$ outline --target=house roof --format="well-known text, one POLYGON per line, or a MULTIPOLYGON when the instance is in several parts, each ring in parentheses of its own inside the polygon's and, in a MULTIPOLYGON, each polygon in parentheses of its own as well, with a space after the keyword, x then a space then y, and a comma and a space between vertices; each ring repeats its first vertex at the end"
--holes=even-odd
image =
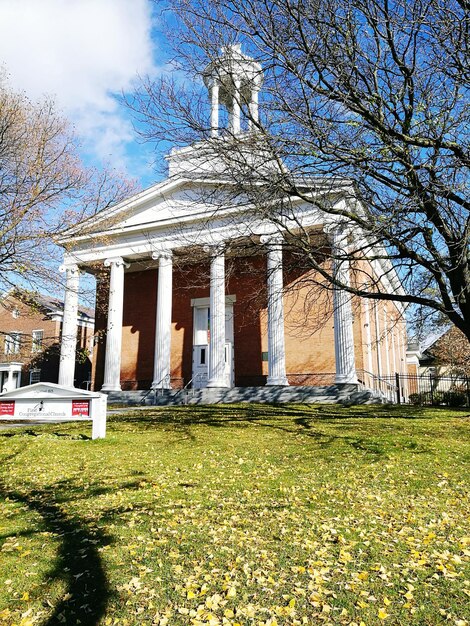
POLYGON ((450 329, 449 325, 427 336, 423 341, 420 346, 422 353, 429 351, 439 339, 441 339, 450 329))
MULTIPOLYGON (((8 297, 16 298, 25 304, 38 307, 47 313, 63 313, 64 303, 61 299, 44 294, 20 289, 11 289, 4 294, 1 299, 4 300, 8 297)), ((79 306, 78 311, 78 316, 93 321, 94 317, 94 309, 87 307, 79 306)))
MULTIPOLYGON (((47 309, 51 311, 58 311, 63 312, 64 306, 64 302, 57 298, 42 294, 34 294, 34 298, 38 305, 47 309)), ((88 318, 91 320, 94 318, 94 310, 88 307, 78 306, 78 314, 83 317, 88 318)))

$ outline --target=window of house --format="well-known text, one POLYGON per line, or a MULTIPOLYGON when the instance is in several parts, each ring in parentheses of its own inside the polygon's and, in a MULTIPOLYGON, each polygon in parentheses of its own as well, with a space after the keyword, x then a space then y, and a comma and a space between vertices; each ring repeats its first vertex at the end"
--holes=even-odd
POLYGON ((19 317, 19 313, 18 309, 14 308, 12 312, 12 316, 15 320, 16 319, 19 317))
POLYGON ((12 332, 5 335, 5 354, 14 354, 19 353, 20 349, 21 338, 21 334, 18 332, 12 332))
POLYGON ((33 330, 32 333, 32 352, 38 352, 42 351, 43 345, 43 330, 33 330))
POLYGON ((35 383, 40 382, 41 369, 33 369, 31 370, 30 371, 30 384, 34 384, 35 383))

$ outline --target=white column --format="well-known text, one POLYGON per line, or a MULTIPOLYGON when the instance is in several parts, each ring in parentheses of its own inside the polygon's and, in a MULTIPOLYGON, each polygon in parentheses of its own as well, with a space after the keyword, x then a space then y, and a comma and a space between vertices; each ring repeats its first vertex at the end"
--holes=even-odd
POLYGON ((392 349, 392 358, 393 368, 392 374, 394 375, 399 372, 399 366, 397 357, 396 336, 396 328, 397 322, 396 318, 393 318, 392 321, 391 335, 392 349))
POLYGON ((362 301, 364 316, 364 324, 366 344, 367 360, 367 371, 371 374, 373 374, 372 347, 371 323, 370 314, 370 306, 368 298, 363 298, 362 301))
POLYGON ((110 258, 105 260, 104 265, 110 267, 110 278, 106 345, 103 391, 117 391, 121 390, 120 377, 122 334, 123 302, 124 290, 124 268, 127 265, 121 257, 110 258))
POLYGON ((159 252, 152 255, 154 259, 159 259, 156 316, 155 345, 154 368, 152 387, 154 389, 171 389, 170 376, 171 346, 171 325, 172 303, 172 251, 159 252))
POLYGON ((406 330, 406 324, 401 317, 399 329, 400 331, 399 337, 400 345, 399 351, 400 353, 400 373, 405 376, 402 381, 403 383, 402 395, 405 402, 408 401, 409 393, 409 386, 408 379, 406 376, 407 372, 406 353, 407 344, 406 339, 407 339, 406 330))
POLYGON ((389 341, 389 332, 387 311, 385 307, 383 314, 384 322, 384 334, 385 344, 386 366, 386 371, 387 377, 391 377, 390 357, 391 358, 390 352, 389 341))
POLYGON ((58 382, 62 386, 74 387, 74 379, 76 355, 78 307, 79 271, 77 264, 60 266, 60 271, 66 273, 66 279, 63 317, 58 382))
POLYGON ((251 92, 251 98, 249 107, 250 111, 251 118, 249 121, 249 129, 253 128, 258 122, 259 118, 258 91, 257 88, 253 88, 251 92))
MULTIPOLYGON (((3 389, 0 391, 13 391, 14 390, 12 385, 13 381, 13 373, 9 368, 6 372, 7 376, 4 385, 4 390, 3 389)), ((72 381, 72 385, 69 386, 73 386, 73 382, 72 381)))
POLYGON ((219 122, 219 84, 214 78, 211 85, 210 93, 211 97, 211 136, 216 138, 218 134, 219 122))
POLYGON ((234 79, 234 90, 232 102, 231 117, 231 130, 235 135, 240 133, 240 118, 241 114, 240 99, 241 94, 240 93, 241 82, 240 79, 234 79))
POLYGON ((377 375, 381 378, 383 373, 382 362, 382 356, 381 352, 382 342, 380 326, 379 313, 378 309, 379 303, 377 300, 374 304, 375 333, 376 335, 375 339, 376 341, 377 363, 377 375))
POLYGON ((225 372, 225 255, 220 249, 214 248, 212 252, 210 272, 210 333, 209 356, 209 370, 207 387, 228 387, 225 372))
MULTIPOLYGON (((353 322, 351 294, 338 286, 334 285, 333 292, 334 316, 334 333, 336 374, 335 383, 340 384, 357 384, 355 360, 353 322)), ((333 274, 334 279, 347 287, 350 283, 350 266, 348 258, 348 250, 347 241, 348 231, 341 228, 332 230, 333 274)))
POLYGON ((268 371, 267 386, 286 386, 289 384, 286 374, 285 353, 284 317, 283 294, 282 237, 278 235, 261 236, 261 243, 267 244, 267 294, 268 300, 267 304, 268 314, 268 371))
POLYGON ((401 374, 407 374, 406 354, 407 350, 407 340, 406 323, 403 318, 401 318, 400 331, 401 342, 400 340, 401 348, 400 352, 401 368, 401 374))

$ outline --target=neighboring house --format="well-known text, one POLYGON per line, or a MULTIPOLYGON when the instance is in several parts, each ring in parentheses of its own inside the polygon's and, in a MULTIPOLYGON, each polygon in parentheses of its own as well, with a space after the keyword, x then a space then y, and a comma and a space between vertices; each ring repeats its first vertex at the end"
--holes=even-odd
MULTIPOLYGON (((97 214, 89 223, 63 237, 68 294, 77 292, 80 270, 97 276, 97 302, 103 304, 96 313, 99 342, 95 347, 93 367, 93 388, 111 391, 157 388, 206 387, 226 388, 268 386, 349 384, 376 387, 378 381, 406 371, 407 336, 403 305, 394 302, 352 298, 348 293, 320 286, 313 270, 299 268, 292 261, 282 228, 273 234, 273 225, 257 215, 238 198, 229 198, 230 189, 219 174, 217 158, 211 156, 209 141, 172 151, 168 157, 169 178, 120 204, 97 214), (225 209, 213 203, 217 193, 225 194, 225 209)), ((320 200, 296 204, 296 215, 318 250, 333 246, 347 252, 349 234, 344 235, 344 223, 319 208, 324 201, 338 207, 357 202, 352 181, 331 179, 310 188, 307 181, 304 192, 320 200)), ((61 384, 71 384, 74 378, 73 349, 77 299, 66 299, 67 332, 62 343, 61 384)), ((386 292, 403 294, 401 283, 381 248, 368 269, 386 292)), ((243 90, 251 90, 251 103, 257 102, 261 68, 237 49, 231 49, 243 74, 243 90), (254 66, 258 77, 251 82, 250 76, 254 66)), ((232 77, 219 92, 226 102, 232 96, 234 106, 229 106, 229 125, 236 138, 240 130, 239 112, 235 113, 240 94, 228 91, 239 83, 232 77)), ((218 131, 218 91, 213 90, 217 75, 230 72, 230 57, 226 69, 222 57, 211 88, 212 129, 218 131)), ((346 261, 341 266, 343 281, 356 280, 346 261)))
POLYGON ((454 376, 470 376, 470 345, 468 340, 462 332, 455 327, 444 329, 430 337, 421 347, 421 353, 419 361, 419 376, 426 376, 445 377, 454 376))
POLYGON ((419 342, 415 340, 410 340, 407 347, 406 357, 407 367, 407 374, 411 376, 418 376, 419 372, 421 353, 419 342))
POLYGON ((420 345, 416 340, 409 343, 407 352, 408 376, 403 379, 409 401, 415 404, 428 405, 470 406, 470 345, 468 340, 460 330, 454 326, 445 328, 429 334, 420 345))
MULTIPOLYGON (((0 298, 0 390, 5 391, 36 382, 58 382, 60 344, 63 316, 63 302, 53 297, 21 290, 10 290, 0 298)), ((77 317, 77 354, 74 385, 82 388, 90 378, 91 364, 90 358, 93 345, 94 315, 90 309, 80 308, 77 317)))

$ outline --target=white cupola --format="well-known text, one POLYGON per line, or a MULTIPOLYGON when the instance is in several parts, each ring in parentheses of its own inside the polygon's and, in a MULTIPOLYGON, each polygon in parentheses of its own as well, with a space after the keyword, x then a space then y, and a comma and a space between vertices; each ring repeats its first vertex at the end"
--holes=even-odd
POLYGON ((254 60, 241 52, 241 44, 222 47, 218 57, 208 65, 203 74, 204 83, 209 91, 211 103, 211 136, 216 137, 219 133, 219 106, 224 105, 228 112, 228 130, 233 134, 239 134, 241 130, 241 117, 244 107, 249 111, 248 120, 248 128, 258 121, 258 94, 263 81, 262 66, 254 60))

